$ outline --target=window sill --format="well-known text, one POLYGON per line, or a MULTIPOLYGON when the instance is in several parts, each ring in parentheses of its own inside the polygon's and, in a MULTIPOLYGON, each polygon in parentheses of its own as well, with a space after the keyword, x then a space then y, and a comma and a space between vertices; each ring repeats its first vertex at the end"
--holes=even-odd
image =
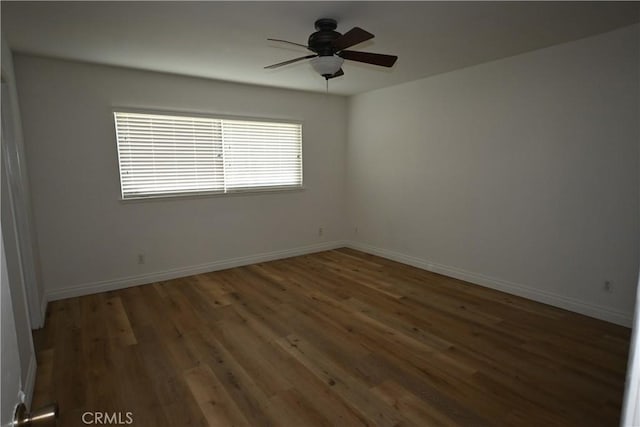
POLYGON ((124 198, 120 198, 119 201, 124 204, 145 202, 148 201, 157 201, 195 199, 208 198, 228 197, 247 196, 253 196, 280 193, 284 193, 301 192, 307 189, 303 186, 296 186, 294 187, 287 187, 265 188, 261 189, 257 188, 242 190, 236 190, 223 193, 219 192, 184 193, 170 194, 124 198))

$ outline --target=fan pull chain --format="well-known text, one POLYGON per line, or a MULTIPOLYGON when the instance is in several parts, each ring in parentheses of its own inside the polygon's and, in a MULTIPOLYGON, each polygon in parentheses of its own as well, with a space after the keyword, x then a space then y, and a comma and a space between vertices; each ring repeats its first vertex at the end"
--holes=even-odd
POLYGON ((327 95, 329 93, 328 84, 328 79, 325 79, 326 83, 326 91, 327 95))

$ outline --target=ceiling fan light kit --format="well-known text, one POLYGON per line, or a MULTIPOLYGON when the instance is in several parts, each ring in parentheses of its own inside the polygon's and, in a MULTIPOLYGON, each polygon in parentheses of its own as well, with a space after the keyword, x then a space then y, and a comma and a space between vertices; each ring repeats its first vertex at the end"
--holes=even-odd
POLYGON ((347 48, 371 39, 374 35, 358 27, 353 28, 343 35, 336 31, 337 23, 334 19, 323 18, 315 22, 316 31, 309 36, 308 45, 304 45, 284 40, 268 38, 268 40, 286 43, 306 48, 315 54, 308 55, 268 66, 264 69, 271 69, 312 58, 310 62, 314 70, 327 80, 344 75, 341 67, 345 59, 379 66, 392 67, 397 60, 397 56, 346 50, 347 48))
POLYGON ((333 56, 320 56, 313 58, 310 62, 314 70, 319 74, 328 79, 339 71, 344 61, 344 59, 340 57, 331 55, 333 56))

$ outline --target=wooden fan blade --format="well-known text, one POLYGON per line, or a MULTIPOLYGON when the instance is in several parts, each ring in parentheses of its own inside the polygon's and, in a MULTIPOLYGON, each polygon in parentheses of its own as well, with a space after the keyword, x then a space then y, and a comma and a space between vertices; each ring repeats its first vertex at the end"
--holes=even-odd
POLYGON ((342 50, 360 43, 370 39, 374 37, 374 35, 358 27, 355 27, 336 39, 332 43, 333 47, 338 51, 342 50))
POLYGON ((311 55, 309 55, 301 57, 286 61, 274 64, 267 66, 263 67, 266 69, 271 69, 293 63, 306 59, 312 58, 318 56, 315 54, 311 55))
POLYGON ((309 46, 285 40, 279 39, 268 38, 267 40, 272 41, 280 42, 298 46, 311 50, 309 47, 309 46))
POLYGON ((340 68, 336 73, 327 78, 328 79, 330 79, 344 75, 342 68, 340 68))
POLYGON ((338 55, 345 59, 360 62, 376 65, 387 67, 392 67, 398 58, 397 56, 380 54, 365 52, 344 50, 344 51, 338 53, 338 55))

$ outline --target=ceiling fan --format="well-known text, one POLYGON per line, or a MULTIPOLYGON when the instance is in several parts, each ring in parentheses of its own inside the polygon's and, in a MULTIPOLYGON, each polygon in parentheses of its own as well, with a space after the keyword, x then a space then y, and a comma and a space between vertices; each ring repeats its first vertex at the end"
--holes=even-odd
POLYGON ((264 67, 266 69, 271 69, 308 59, 313 58, 310 62, 314 69, 327 80, 344 75, 341 67, 345 59, 386 67, 392 67, 397 60, 398 56, 348 50, 347 48, 373 38, 374 35, 356 26, 344 34, 335 31, 337 24, 336 19, 322 18, 315 22, 316 31, 309 36, 308 45, 296 43, 285 40, 268 38, 272 41, 281 42, 303 47, 314 53, 312 54, 264 67))

